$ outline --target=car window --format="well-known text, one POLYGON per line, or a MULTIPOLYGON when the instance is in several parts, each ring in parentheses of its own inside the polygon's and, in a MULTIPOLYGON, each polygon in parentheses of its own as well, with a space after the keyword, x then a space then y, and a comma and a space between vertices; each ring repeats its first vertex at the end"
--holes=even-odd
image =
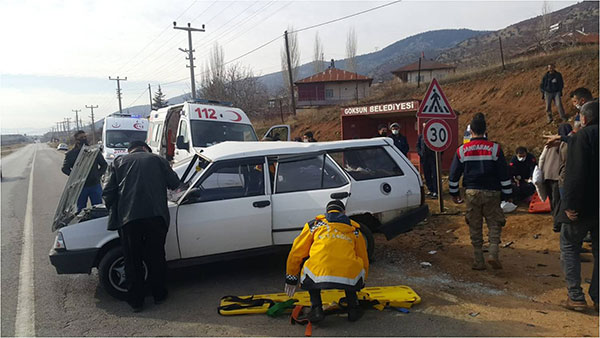
POLYGON ((358 181, 363 180, 375 179, 387 177, 402 176, 403 172, 396 163, 382 147, 372 147, 368 148, 350 149, 340 151, 330 152, 329 155, 353 178, 358 181))
POLYGON ((190 194, 194 202, 212 201, 255 196, 261 195, 265 195, 264 163, 259 160, 242 163, 239 162, 230 164, 218 165, 216 169, 209 174, 206 178, 200 181, 190 194))
POLYGON ((326 155, 319 155, 314 157, 291 161, 285 161, 278 164, 276 179, 276 193, 281 193, 339 187, 349 183, 344 175, 326 155))

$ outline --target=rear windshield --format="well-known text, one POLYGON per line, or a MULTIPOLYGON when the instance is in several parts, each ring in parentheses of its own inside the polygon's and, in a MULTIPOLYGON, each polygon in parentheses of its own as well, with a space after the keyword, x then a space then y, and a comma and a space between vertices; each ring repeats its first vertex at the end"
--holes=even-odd
POLYGON ((106 130, 106 139, 104 143, 105 147, 112 148, 128 148, 131 141, 146 141, 147 131, 127 130, 106 130))
POLYGON ((257 141, 256 135, 252 126, 244 124, 225 122, 191 120, 191 130, 193 143, 194 147, 207 147, 225 141, 257 141))

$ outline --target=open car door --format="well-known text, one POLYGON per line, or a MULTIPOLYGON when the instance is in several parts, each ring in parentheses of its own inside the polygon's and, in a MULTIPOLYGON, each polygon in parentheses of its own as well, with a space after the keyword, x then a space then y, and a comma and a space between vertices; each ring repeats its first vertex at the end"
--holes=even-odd
POLYGON ((85 182, 92 167, 100 153, 101 149, 99 145, 83 146, 78 156, 70 174, 64 189, 59 203, 56 210, 52 227, 53 232, 60 228, 68 225, 77 214, 77 201, 83 189, 85 182))
POLYGON ((289 125, 275 125, 271 127, 270 127, 263 137, 263 140, 267 138, 268 138, 273 141, 290 141, 291 139, 291 129, 289 125))

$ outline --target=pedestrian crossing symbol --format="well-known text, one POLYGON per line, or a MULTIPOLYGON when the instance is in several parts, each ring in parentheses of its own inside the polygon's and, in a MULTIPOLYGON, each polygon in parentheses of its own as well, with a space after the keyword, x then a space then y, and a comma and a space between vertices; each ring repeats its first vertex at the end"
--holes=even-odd
POLYGON ((456 119, 456 115, 452 109, 437 80, 433 78, 424 98, 420 105, 416 116, 420 118, 437 118, 456 119))

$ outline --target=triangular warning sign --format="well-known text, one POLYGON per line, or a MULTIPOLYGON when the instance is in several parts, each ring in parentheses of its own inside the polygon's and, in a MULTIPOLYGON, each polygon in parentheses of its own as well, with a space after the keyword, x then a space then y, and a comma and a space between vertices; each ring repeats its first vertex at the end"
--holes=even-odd
POLYGON ((456 115, 452 109, 448 101, 439 84, 435 78, 433 78, 431 83, 420 106, 416 116, 420 118, 438 118, 455 119, 456 115))

